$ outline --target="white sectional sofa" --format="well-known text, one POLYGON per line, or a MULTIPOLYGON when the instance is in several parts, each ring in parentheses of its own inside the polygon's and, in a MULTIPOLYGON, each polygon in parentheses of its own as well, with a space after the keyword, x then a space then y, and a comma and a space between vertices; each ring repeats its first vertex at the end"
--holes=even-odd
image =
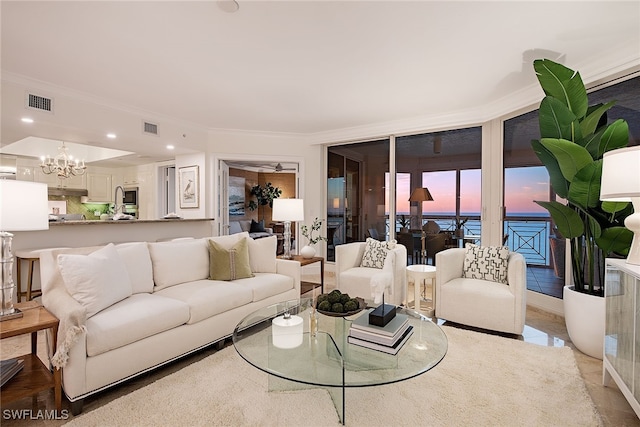
POLYGON ((62 372, 64 393, 72 403, 72 413, 80 413, 84 398, 140 374, 229 337, 240 320, 257 309, 281 301, 296 299, 300 297, 300 263, 293 261, 276 259, 276 236, 253 240, 245 232, 228 236, 149 243, 139 242, 105 246, 55 250, 41 255, 41 274, 44 306, 60 319, 58 343, 52 362, 54 366, 64 368, 62 372), (238 256, 235 250, 224 252, 232 247, 239 248, 241 239, 247 247, 251 277, 228 280, 210 280, 211 276, 237 262, 225 264, 211 254, 209 240, 214 241, 227 257, 238 256))

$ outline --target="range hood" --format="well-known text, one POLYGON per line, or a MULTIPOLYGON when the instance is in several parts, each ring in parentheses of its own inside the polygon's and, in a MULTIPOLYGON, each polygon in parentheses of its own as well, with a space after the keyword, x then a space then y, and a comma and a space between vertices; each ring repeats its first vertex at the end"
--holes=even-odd
POLYGON ((84 189, 64 188, 58 187, 48 187, 48 196, 75 196, 79 197, 88 195, 88 190, 84 189))

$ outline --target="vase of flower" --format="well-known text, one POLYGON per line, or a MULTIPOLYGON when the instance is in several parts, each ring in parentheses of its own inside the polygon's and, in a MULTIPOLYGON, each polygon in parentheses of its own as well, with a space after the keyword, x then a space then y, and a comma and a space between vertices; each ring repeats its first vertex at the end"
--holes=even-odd
POLYGON ((309 245, 305 245, 300 251, 300 255, 304 258, 312 258, 316 255, 316 250, 313 246, 309 245))
POLYGON ((327 239, 319 235, 320 229, 322 225, 322 220, 320 220, 316 217, 313 222, 311 227, 304 225, 301 226, 301 234, 307 238, 308 244, 303 247, 300 251, 300 255, 306 258, 311 258, 315 256, 316 252, 314 245, 320 241, 327 241, 327 239), (318 232, 318 236, 314 236, 314 232, 318 232))

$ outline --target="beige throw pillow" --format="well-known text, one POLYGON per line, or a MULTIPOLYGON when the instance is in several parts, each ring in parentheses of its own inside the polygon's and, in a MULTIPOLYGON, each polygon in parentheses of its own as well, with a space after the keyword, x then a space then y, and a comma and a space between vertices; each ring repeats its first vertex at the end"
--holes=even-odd
POLYGON ((230 248, 226 250, 223 246, 212 240, 209 240, 210 266, 210 275, 209 279, 214 280, 223 280, 227 281, 244 278, 253 277, 249 257, 247 238, 243 238, 230 248))

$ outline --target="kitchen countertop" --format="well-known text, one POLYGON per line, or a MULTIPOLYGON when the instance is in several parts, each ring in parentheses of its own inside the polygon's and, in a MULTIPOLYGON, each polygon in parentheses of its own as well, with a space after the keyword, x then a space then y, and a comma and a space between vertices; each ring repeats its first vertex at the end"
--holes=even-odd
POLYGON ((123 220, 81 220, 59 221, 50 221, 48 226, 61 226, 84 225, 96 225, 100 224, 109 225, 152 223, 192 222, 201 221, 213 221, 213 218, 198 218, 196 219, 157 219, 149 220, 145 219, 123 220))

